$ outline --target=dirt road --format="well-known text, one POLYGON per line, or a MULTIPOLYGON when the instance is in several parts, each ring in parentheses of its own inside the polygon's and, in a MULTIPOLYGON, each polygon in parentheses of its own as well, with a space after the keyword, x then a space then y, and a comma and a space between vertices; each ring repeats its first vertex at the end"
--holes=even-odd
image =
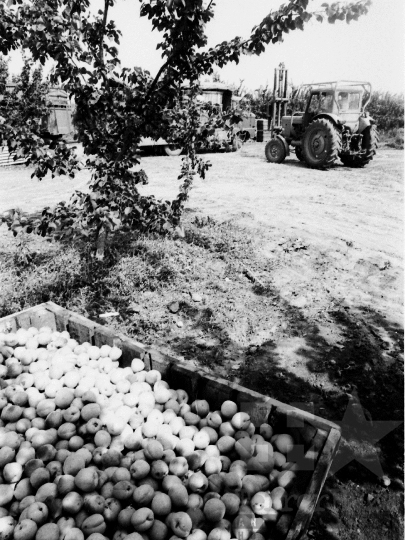
MULTIPOLYGON (((368 168, 358 170, 339 166, 329 171, 317 171, 306 168, 293 155, 280 165, 266 163, 262 144, 248 144, 238 153, 209 155, 212 166, 206 180, 197 182, 189 206, 220 221, 230 220, 245 227, 249 226, 270 237, 269 242, 263 246, 263 256, 272 260, 283 240, 298 239, 315 247, 342 270, 340 278, 331 284, 337 296, 354 303, 369 303, 396 317, 398 322, 402 320, 401 301, 402 267, 403 239, 403 152, 383 149, 368 168)), ((150 175, 150 183, 145 192, 154 193, 159 197, 171 199, 176 193, 176 179, 180 158, 147 158, 144 167, 146 171, 159 160, 160 167, 150 175)), ((291 279, 299 277, 303 285, 311 280, 312 276, 303 274, 300 268, 295 271, 283 269, 281 273, 273 277, 279 287, 287 286, 291 279)))

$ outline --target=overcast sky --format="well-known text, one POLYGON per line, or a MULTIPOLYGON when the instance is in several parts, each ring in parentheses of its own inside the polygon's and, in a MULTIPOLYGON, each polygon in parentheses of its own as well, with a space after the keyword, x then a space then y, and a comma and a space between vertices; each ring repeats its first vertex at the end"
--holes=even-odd
MULTIPOLYGON (((221 70, 221 77, 228 82, 238 83, 242 78, 247 88, 253 90, 272 82, 274 69, 280 62, 284 62, 294 84, 328 81, 339 79, 369 80, 375 89, 397 92, 403 92, 405 79, 405 0, 373 0, 369 14, 348 24, 339 21, 333 24, 310 22, 303 32, 298 30, 286 35, 283 43, 268 46, 262 56, 244 56, 239 65, 233 63, 221 70)), ((117 0, 117 4, 110 12, 123 34, 120 49, 122 64, 126 66, 139 66, 155 74, 162 63, 160 52, 155 49, 160 37, 157 31, 152 32, 150 22, 146 19, 139 17, 139 0, 117 0)), ((276 9, 282 2, 278 0, 216 0, 215 17, 207 28, 210 47, 236 36, 247 37, 254 26, 260 22, 272 9, 276 9)), ((13 57, 12 71, 16 70, 19 64, 13 57)), ((314 0, 309 4, 315 7, 324 0, 314 0)), ((94 7, 101 4, 100 0, 93 0, 94 7)))

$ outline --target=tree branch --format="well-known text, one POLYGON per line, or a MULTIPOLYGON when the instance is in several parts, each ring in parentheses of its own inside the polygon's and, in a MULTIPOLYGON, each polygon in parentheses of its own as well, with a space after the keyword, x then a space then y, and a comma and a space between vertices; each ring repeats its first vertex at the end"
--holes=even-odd
POLYGON ((104 64, 104 51, 103 46, 104 40, 104 36, 107 20, 109 5, 109 0, 104 0, 104 11, 102 25, 102 29, 100 39, 100 41, 99 60, 101 64, 104 64))
POLYGON ((148 91, 146 94, 144 101, 146 102, 149 98, 156 86, 159 79, 163 72, 168 66, 173 55, 168 58, 168 59, 161 67, 159 70, 148 91))

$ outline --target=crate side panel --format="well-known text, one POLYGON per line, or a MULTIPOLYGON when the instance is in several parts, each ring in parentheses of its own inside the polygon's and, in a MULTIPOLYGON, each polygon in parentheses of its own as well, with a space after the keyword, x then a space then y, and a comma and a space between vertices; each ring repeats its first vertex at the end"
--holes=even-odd
POLYGON ((236 392, 235 400, 239 407, 239 411, 245 412, 249 414, 252 422, 257 429, 262 424, 267 422, 274 405, 272 401, 269 397, 239 385, 234 385, 236 392))
POLYGON ((74 314, 68 318, 68 330, 70 334, 71 338, 76 339, 80 344, 86 342, 93 344, 94 341, 93 338, 96 328, 96 324, 89 320, 79 315, 74 314))
POLYGON ((177 363, 172 365, 170 372, 170 376, 168 382, 172 388, 176 390, 181 389, 186 391, 189 397, 189 403, 197 399, 198 395, 199 379, 200 381, 201 376, 198 370, 185 366, 184 366, 177 363))
POLYGON ((171 367, 176 363, 175 359, 156 350, 149 349, 148 353, 149 355, 150 369, 156 370, 160 372, 164 380, 170 378, 171 367))
POLYGON ((108 345, 112 347, 116 345, 119 346, 117 343, 121 343, 115 332, 111 329, 107 327, 101 325, 97 325, 94 330, 94 344, 99 347, 101 347, 104 345, 108 345))
POLYGON ((67 326, 69 318, 73 315, 75 315, 75 313, 68 310, 52 302, 47 302, 45 305, 47 309, 53 313, 55 317, 56 330, 60 332, 67 330, 67 326))
MULTIPOLYGON (((277 415, 291 415, 291 417, 296 417, 312 425, 316 429, 320 428, 329 432, 331 428, 338 429, 337 425, 330 421, 317 416, 309 412, 291 405, 281 402, 270 397, 266 396, 266 401, 271 412, 272 417, 277 410, 277 415)), ((247 392, 252 395, 256 395, 258 400, 263 395, 238 385, 233 385, 238 389, 242 396, 247 392)))
MULTIPOLYGON (((120 347, 122 351, 122 355, 119 361, 121 367, 130 367, 133 359, 140 358, 145 361, 144 359, 146 351, 144 347, 139 343, 121 333, 117 333, 116 336, 120 341, 119 347, 120 347)), ((145 362, 145 366, 146 366, 148 362, 145 362)))
POLYGON ((162 376, 162 379, 166 381, 171 376, 170 374, 173 363, 172 363, 165 359, 158 359, 152 358, 151 362, 152 366, 152 369, 156 370, 160 372, 162 376))
POLYGON ((322 450, 324 446, 329 434, 326 430, 318 429, 315 436, 314 437, 311 441, 311 448, 312 448, 318 452, 322 450))
POLYGON ((301 433, 304 428, 305 424, 303 418, 299 415, 290 422, 286 410, 282 408, 278 407, 274 407, 271 412, 269 416, 269 422, 273 428, 276 433, 286 433, 290 434, 293 438, 296 444, 300 445, 304 443, 304 439, 301 433))
POLYGON ((1 319, 0 320, 0 331, 2 331, 2 329, 7 329, 7 331, 15 332, 19 327, 17 321, 17 317, 14 315, 10 316, 8 316, 1 319))
POLYGON ((338 426, 307 411, 293 407, 283 406, 285 407, 280 407, 280 409, 286 417, 287 428, 290 427, 292 428, 297 427, 303 427, 308 424, 312 426, 316 429, 320 429, 324 431, 329 432, 331 428, 338 429, 338 426))
MULTIPOLYGON (((294 519, 294 513, 285 513, 281 515, 276 524, 275 529, 276 536, 271 537, 276 538, 280 540, 284 540, 290 529, 294 519)), ((298 539, 298 537, 294 537, 294 540, 298 539)), ((273 539, 268 539, 271 540, 273 539)))
MULTIPOLYGON (((278 538, 285 540, 290 529, 294 528, 294 524, 298 509, 308 488, 313 474, 313 470, 300 470, 296 471, 295 470, 296 476, 291 487, 287 492, 287 496, 286 505, 283 512, 289 516, 289 520, 283 520, 281 519, 277 522, 276 529, 279 535, 278 538)), ((300 538, 299 534, 293 537, 295 540, 300 538)))
POLYGON ((31 322, 32 318, 32 312, 23 312, 15 315, 15 319, 16 327, 19 328, 27 329, 32 326, 36 325, 31 322))
POLYGON ((200 375, 200 380, 199 380, 197 396, 200 399, 204 399, 209 402, 211 410, 219 410, 223 402, 227 400, 234 400, 234 396, 233 389, 229 382, 220 378, 216 378, 201 371, 199 371, 200 375))
POLYGON ((269 417, 269 422, 273 427, 276 432, 281 432, 290 434, 294 439, 296 444, 303 445, 307 449, 314 444, 314 440, 317 436, 321 448, 322 447, 330 430, 329 425, 324 423, 317 417, 299 409, 288 409, 284 407, 273 408, 269 417))
POLYGON ((311 519, 328 473, 337 450, 341 435, 340 431, 332 428, 328 434, 327 438, 312 475, 308 486, 300 501, 298 509, 293 522, 285 540, 298 540, 306 529, 311 519))
POLYGON ((19 328, 28 328, 31 324, 31 317, 33 312, 46 306, 47 304, 44 303, 37 306, 31 307, 16 313, 11 314, 0 319, 0 326, 4 325, 8 325, 11 331, 15 331, 19 328))
POLYGON ((57 329, 55 314, 50 311, 45 307, 35 310, 31 314, 31 325, 39 329, 40 328, 45 326, 49 327, 53 330, 57 329))

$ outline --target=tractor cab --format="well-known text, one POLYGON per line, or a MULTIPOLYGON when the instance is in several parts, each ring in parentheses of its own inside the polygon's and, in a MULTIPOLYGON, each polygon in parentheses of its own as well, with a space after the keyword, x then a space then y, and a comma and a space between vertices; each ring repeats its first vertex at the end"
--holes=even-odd
POLYGON ((334 113, 334 96, 333 92, 329 91, 314 91, 310 94, 305 111, 303 115, 303 124, 307 125, 318 115, 324 113, 334 113))
POLYGON ((306 126, 317 117, 329 117, 336 123, 343 124, 353 132, 357 131, 359 127, 360 118, 363 113, 368 101, 363 103, 365 95, 370 96, 371 92, 371 84, 364 82, 337 81, 326 83, 318 83, 309 87, 304 87, 308 96, 307 103, 303 117, 303 125, 306 126))

